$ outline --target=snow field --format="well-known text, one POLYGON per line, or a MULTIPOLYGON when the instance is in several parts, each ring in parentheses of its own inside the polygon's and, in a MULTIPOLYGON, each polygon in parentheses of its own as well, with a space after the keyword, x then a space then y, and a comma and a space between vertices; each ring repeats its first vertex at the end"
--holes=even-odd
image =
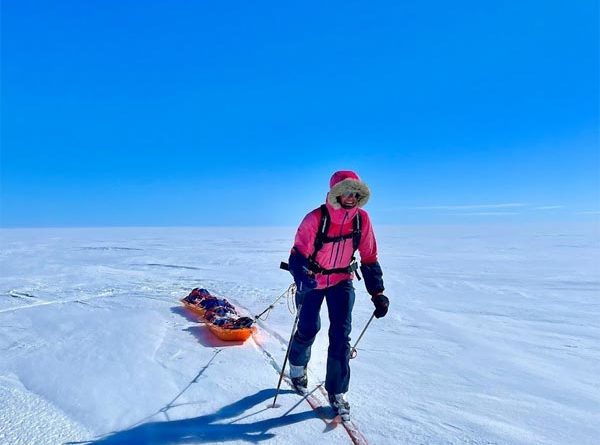
MULTIPOLYGON (((257 336, 243 344, 230 345, 219 341, 181 307, 178 300, 199 285, 231 300, 243 313, 258 314, 289 286, 290 276, 277 267, 287 256, 294 228, 92 229, 0 230, 0 441, 11 444, 48 444, 87 441, 98 444, 135 443, 238 443, 265 441, 272 443, 350 443, 342 428, 330 429, 284 385, 276 409, 269 408, 294 319, 283 299, 260 326, 257 336)), ((592 226, 554 227, 517 226, 511 227, 383 227, 376 230, 391 309, 387 317, 374 321, 359 345, 358 358, 352 361, 351 401, 353 417, 371 444, 595 444, 600 436, 600 327, 600 283, 598 229, 592 226)), ((327 314, 323 308, 323 328, 315 344, 310 367, 312 383, 324 379, 327 343, 327 314)), ((373 310, 362 282, 355 282, 357 296, 354 313, 353 343, 373 310)))

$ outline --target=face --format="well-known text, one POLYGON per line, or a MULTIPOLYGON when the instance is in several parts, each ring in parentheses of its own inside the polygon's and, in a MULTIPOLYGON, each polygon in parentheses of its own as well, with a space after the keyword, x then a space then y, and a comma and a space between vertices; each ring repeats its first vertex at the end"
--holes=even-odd
POLYGON ((350 209, 350 208, 354 208, 358 203, 359 194, 355 192, 350 192, 352 193, 347 193, 343 194, 339 197, 339 201, 343 208, 350 209))

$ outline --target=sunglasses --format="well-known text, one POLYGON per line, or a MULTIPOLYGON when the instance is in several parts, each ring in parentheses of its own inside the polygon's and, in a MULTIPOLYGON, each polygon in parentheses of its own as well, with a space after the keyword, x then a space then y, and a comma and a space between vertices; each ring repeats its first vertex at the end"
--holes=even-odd
POLYGON ((356 192, 345 192, 347 193, 342 193, 341 197, 346 198, 353 197, 357 199, 357 200, 360 199, 361 196, 360 193, 356 192))

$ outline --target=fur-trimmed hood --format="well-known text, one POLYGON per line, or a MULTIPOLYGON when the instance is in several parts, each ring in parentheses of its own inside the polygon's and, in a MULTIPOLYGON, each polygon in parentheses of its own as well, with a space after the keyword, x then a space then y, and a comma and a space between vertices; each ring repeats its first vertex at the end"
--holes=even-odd
POLYGON ((370 197, 370 189, 360 178, 354 171, 337 171, 332 176, 330 180, 330 190, 327 196, 327 203, 335 209, 340 209, 342 208, 338 200, 341 195, 348 192, 357 192, 359 195, 357 207, 361 208, 367 203, 370 197))

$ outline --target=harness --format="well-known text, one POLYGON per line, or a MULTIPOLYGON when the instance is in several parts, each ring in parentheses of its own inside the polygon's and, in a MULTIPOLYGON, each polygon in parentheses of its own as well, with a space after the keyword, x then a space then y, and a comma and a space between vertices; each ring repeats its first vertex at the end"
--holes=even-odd
POLYGON ((326 275, 330 275, 336 273, 355 273, 358 279, 361 280, 358 270, 358 264, 354 256, 354 252, 358 249, 361 240, 362 232, 362 219, 359 211, 353 219, 353 230, 350 234, 335 236, 331 237, 327 235, 330 226, 331 220, 327 207, 324 203, 320 208, 321 216, 319 228, 316 234, 313 253, 308 257, 308 267, 312 272, 326 275), (321 266, 316 260, 316 256, 326 243, 333 243, 348 239, 352 239, 353 250, 353 254, 349 265, 345 267, 326 269, 321 266))

